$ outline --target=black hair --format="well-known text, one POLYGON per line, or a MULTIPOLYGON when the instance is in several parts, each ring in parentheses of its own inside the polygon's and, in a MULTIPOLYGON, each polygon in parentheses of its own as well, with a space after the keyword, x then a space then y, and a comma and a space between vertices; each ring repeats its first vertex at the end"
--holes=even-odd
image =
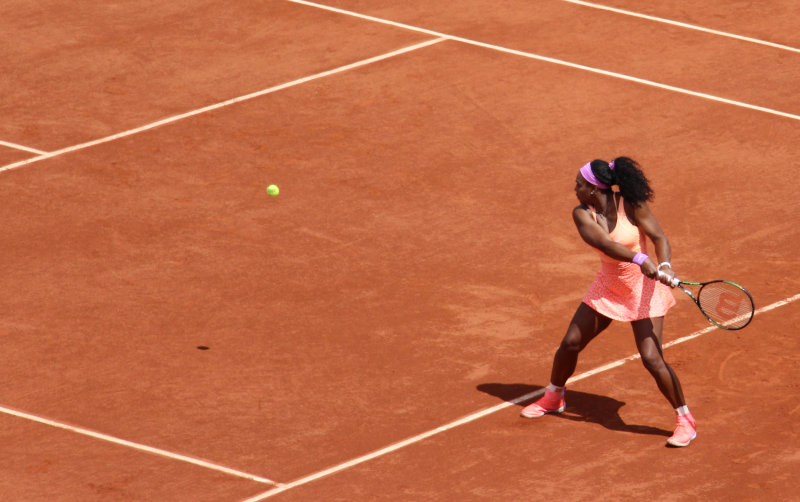
POLYGON ((607 162, 598 159, 591 162, 591 170, 600 182, 609 186, 617 185, 623 198, 634 206, 638 206, 642 203, 653 199, 654 194, 644 173, 637 162, 625 156, 616 158, 613 162, 614 166, 613 171, 607 162))

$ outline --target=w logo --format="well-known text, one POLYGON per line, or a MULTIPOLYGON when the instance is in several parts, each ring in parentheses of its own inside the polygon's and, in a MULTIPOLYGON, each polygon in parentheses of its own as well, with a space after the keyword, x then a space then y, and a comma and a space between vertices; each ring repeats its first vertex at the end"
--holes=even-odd
POLYGON ((752 297, 744 288, 730 281, 717 280, 702 284, 696 298, 687 290, 681 287, 684 291, 693 298, 706 318, 715 325, 724 329, 733 330, 742 329, 750 323, 755 313, 755 307, 752 297))
POLYGON ((737 295, 730 293, 724 292, 719 296, 717 305, 715 310, 721 317, 726 318, 737 316, 741 311, 741 309, 744 299, 741 295, 737 295))

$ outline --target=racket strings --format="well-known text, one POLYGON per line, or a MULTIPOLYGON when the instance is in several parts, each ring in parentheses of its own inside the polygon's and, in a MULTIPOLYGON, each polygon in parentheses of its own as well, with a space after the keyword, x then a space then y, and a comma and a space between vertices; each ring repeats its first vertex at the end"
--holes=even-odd
POLYGON ((703 312, 714 322, 724 327, 735 329, 743 327, 749 323, 754 313, 754 307, 752 299, 748 293, 736 285, 722 281, 705 284, 698 293, 698 303, 703 312))

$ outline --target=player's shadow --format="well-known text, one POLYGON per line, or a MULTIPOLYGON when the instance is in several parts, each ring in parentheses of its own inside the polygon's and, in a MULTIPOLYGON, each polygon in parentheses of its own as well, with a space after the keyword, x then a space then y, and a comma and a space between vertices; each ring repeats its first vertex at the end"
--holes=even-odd
MULTIPOLYGON (((607 397, 594 394, 568 390, 566 398, 567 407, 564 413, 549 415, 574 421, 596 423, 610 430, 641 434, 659 435, 669 437, 673 432, 655 427, 625 423, 619 415, 619 410, 626 403, 607 397)), ((478 385, 477 389, 506 401, 511 402, 520 397, 542 389, 542 387, 524 384, 513 384, 487 383, 478 385)), ((520 408, 535 401, 541 396, 538 395, 518 404, 520 408)))

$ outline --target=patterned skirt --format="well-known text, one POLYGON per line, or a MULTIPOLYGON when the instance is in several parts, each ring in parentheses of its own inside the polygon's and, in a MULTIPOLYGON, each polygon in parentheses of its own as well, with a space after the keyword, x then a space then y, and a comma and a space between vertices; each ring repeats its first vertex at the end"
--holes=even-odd
POLYGON ((648 318, 663 317, 676 302, 670 288, 656 280, 648 278, 642 274, 639 266, 633 263, 616 261, 612 262, 602 261, 602 267, 582 301, 599 313, 615 320, 628 322, 648 318))

